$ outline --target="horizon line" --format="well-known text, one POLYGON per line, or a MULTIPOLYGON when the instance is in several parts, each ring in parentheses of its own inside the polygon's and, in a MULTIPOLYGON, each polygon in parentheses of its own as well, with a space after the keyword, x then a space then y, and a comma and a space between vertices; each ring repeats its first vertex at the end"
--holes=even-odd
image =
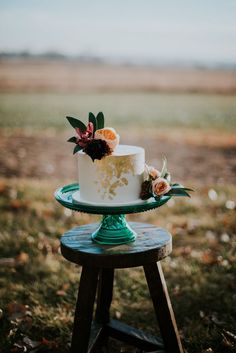
POLYGON ((224 69, 236 69, 236 62, 229 62, 221 60, 191 59, 182 59, 158 58, 153 56, 152 58, 145 58, 145 57, 137 59, 133 57, 119 56, 114 56, 98 55, 91 53, 86 53, 70 54, 59 51, 53 50, 47 50, 39 52, 35 52, 28 50, 24 49, 15 51, 9 50, 0 50, 0 59, 12 59, 16 58, 29 59, 39 59, 58 60, 79 61, 82 63, 87 63, 108 64, 115 65, 146 66, 150 66, 156 67, 160 66, 175 67, 202 68, 215 69, 219 68, 224 69))

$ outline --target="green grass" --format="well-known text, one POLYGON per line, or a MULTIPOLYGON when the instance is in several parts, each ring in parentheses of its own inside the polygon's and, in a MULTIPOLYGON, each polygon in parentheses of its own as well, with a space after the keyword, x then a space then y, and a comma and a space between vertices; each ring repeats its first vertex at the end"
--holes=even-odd
POLYGON ((65 128, 65 115, 77 116, 86 122, 88 111, 98 112, 103 110, 108 125, 115 126, 124 124, 134 126, 134 124, 161 127, 177 126, 178 127, 192 127, 224 129, 236 129, 236 123, 235 114, 236 110, 236 96, 192 94, 141 93, 91 93, 67 94, 31 93, 33 94, 0 93, 0 127, 21 127, 40 128, 50 127, 65 128))
MULTIPOLYGON (((0 222, 1 226, 0 239, 0 308, 2 312, 0 320, 0 353, 21 352, 20 345, 26 345, 27 338, 39 342, 39 352, 67 353, 70 339, 76 295, 79 279, 80 268, 64 260, 58 251, 60 235, 67 230, 77 225, 96 221, 98 217, 72 213, 67 211, 53 199, 53 191, 58 186, 57 182, 25 180, 12 180, 0 179, 0 222)), ((214 202, 208 198, 208 188, 199 186, 198 191, 191 199, 176 199, 157 210, 130 216, 129 219, 152 223, 166 228, 173 234, 173 253, 162 263, 176 317, 186 352, 191 353, 202 353, 211 347, 213 353, 235 353, 235 338, 230 337, 227 331, 235 333, 236 316, 235 293, 236 274, 235 257, 235 210, 226 208, 227 200, 236 199, 236 186, 227 186, 215 187, 218 197, 214 202)), ((136 327, 140 327, 150 332, 156 333, 156 323, 144 278, 141 268, 116 270, 112 315, 136 327)), ((134 348, 119 345, 113 342, 109 352, 134 352, 134 348)))

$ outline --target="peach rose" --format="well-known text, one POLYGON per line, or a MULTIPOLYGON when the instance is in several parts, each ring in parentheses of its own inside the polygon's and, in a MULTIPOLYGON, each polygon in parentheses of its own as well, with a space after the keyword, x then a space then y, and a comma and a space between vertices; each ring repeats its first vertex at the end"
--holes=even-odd
POLYGON ((144 176, 144 180, 150 180, 150 176, 153 180, 155 179, 159 177, 160 177, 161 173, 156 169, 152 166, 150 166, 146 164, 145 163, 144 176))
POLYGON ((163 178, 159 177, 153 181, 152 184, 152 190, 154 195, 158 196, 163 195, 169 192, 171 188, 171 187, 167 180, 163 178))
POLYGON ((102 129, 96 130, 94 135, 95 139, 101 139, 106 141, 112 151, 116 148, 115 147, 119 144, 120 137, 113 128, 109 127, 105 127, 102 129))
POLYGON ((152 166, 148 166, 148 172, 152 179, 156 179, 156 178, 160 177, 161 173, 156 169, 152 166))

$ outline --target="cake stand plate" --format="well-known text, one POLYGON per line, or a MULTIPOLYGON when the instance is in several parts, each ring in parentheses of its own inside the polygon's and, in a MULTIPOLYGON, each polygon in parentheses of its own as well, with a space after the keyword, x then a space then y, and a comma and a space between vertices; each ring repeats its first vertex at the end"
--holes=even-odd
POLYGON ((55 195, 56 200, 65 207, 72 210, 92 214, 98 214, 103 216, 100 224, 95 232, 91 236, 92 240, 100 244, 107 245, 115 245, 129 243, 135 240, 136 234, 131 228, 127 222, 125 216, 126 214, 142 212, 157 208, 166 203, 171 197, 169 196, 162 196, 156 200, 154 197, 146 201, 142 201, 132 204, 111 206, 92 204, 76 201, 73 195, 79 191, 79 184, 73 184, 67 185, 56 190, 55 195))

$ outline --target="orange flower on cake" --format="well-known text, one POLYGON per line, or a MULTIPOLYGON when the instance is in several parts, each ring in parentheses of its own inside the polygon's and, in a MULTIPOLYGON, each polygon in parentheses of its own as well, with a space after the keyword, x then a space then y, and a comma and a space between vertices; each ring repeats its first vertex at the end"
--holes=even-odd
POLYGON ((171 190, 171 187, 167 180, 163 178, 160 177, 152 181, 152 191, 154 195, 159 196, 163 195, 167 193, 171 190))
POLYGON ((105 127, 101 129, 95 131, 95 136, 94 134, 95 139, 100 139, 106 141, 106 142, 112 151, 114 151, 115 147, 119 144, 120 137, 113 128, 109 127, 105 127))
POLYGON ((148 174, 153 180, 160 177, 161 176, 161 172, 157 170, 157 169, 152 166, 147 166, 148 172, 148 174))

